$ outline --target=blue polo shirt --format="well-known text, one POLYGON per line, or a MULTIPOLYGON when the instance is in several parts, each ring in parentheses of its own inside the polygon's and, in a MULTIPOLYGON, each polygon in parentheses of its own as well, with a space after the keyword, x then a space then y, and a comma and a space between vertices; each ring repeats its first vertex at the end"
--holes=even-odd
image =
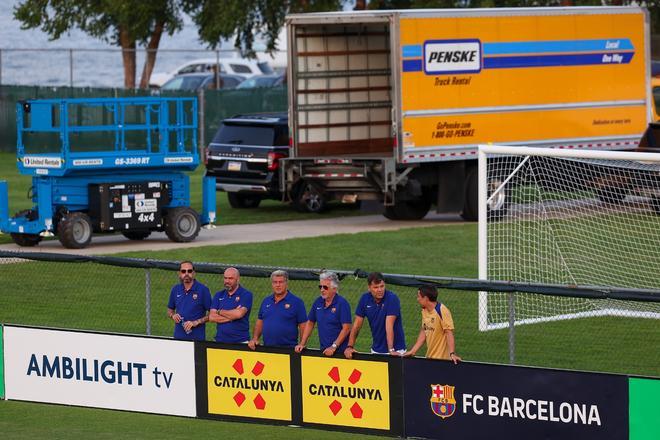
POLYGON ((303 301, 288 290, 287 293, 283 299, 276 303, 273 295, 268 296, 263 300, 259 311, 258 318, 263 321, 263 341, 265 346, 288 347, 295 347, 298 342, 298 325, 307 321, 305 306, 303 301))
MULTIPOLYGON (((336 294, 329 306, 325 307, 325 300, 320 296, 316 299, 311 308, 308 317, 309 321, 318 323, 318 330, 321 351, 331 346, 338 336, 342 329, 342 324, 351 324, 351 309, 346 299, 336 294)), ((337 352, 343 353, 348 343, 348 337, 346 337, 342 343, 337 347, 337 352)))
POLYGON ((172 287, 168 304, 168 308, 175 310, 184 320, 174 326, 174 339, 193 340, 205 340, 205 323, 193 328, 191 334, 186 334, 183 328, 182 322, 185 321, 192 321, 203 318, 210 309, 211 303, 211 295, 209 289, 203 284, 194 279, 191 289, 186 291, 182 282, 172 287))
POLYGON ((253 298, 253 293, 239 285, 236 291, 230 296, 226 289, 216 292, 212 301, 211 308, 219 311, 224 310, 233 310, 242 307, 247 308, 247 313, 240 319, 224 323, 218 323, 215 339, 217 342, 230 343, 242 343, 250 340, 249 327, 249 318, 252 306, 253 298))
POLYGON ((366 317, 369 322, 373 338, 372 350, 379 353, 388 353, 388 349, 386 335, 386 316, 396 316, 397 318, 394 324, 394 350, 401 350, 406 348, 405 339, 402 323, 400 302, 399 299, 393 292, 386 290, 383 298, 380 303, 376 303, 371 293, 368 291, 362 295, 356 308, 355 315, 363 318, 366 317))

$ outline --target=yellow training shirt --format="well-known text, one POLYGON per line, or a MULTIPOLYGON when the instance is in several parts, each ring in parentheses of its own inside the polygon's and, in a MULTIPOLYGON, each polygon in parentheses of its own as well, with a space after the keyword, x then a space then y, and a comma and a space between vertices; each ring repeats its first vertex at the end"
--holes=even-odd
POLYGON ((434 309, 430 312, 422 308, 422 325, 426 336, 427 352, 426 357, 436 359, 450 359, 449 353, 450 353, 445 332, 445 330, 455 330, 451 313, 448 308, 443 305, 438 303, 434 309))

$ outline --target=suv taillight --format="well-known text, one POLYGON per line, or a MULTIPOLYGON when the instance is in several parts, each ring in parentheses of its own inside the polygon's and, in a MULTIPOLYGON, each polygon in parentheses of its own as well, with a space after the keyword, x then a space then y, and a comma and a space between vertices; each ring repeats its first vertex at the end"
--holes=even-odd
POLYGON ((268 159, 267 166, 268 171, 274 171, 278 169, 279 165, 279 159, 282 158, 286 157, 286 155, 279 153, 274 152, 270 152, 269 151, 267 161, 268 159))

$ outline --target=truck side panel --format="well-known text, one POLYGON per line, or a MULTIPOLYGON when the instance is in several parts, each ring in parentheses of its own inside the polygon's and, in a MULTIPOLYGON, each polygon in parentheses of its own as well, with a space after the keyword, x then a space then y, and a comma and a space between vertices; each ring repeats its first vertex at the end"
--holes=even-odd
POLYGON ((648 122, 646 16, 642 9, 590 9, 579 8, 551 11, 502 14, 482 12, 458 17, 446 12, 440 17, 419 17, 405 16, 400 19, 401 86, 404 162, 439 160, 469 156, 480 143, 493 143, 611 148, 634 147, 648 122))

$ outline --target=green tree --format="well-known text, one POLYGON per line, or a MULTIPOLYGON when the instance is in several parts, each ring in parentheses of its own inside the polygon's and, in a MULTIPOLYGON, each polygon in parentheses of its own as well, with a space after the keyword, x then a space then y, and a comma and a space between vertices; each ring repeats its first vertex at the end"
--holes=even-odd
POLYGON ((171 35, 182 27, 182 0, 22 0, 14 9, 14 17, 21 22, 22 29, 40 28, 54 40, 73 29, 77 28, 90 35, 121 47, 124 72, 124 83, 126 88, 134 88, 136 75, 136 43, 145 44, 148 51, 141 77, 140 87, 147 87, 156 59, 157 51, 163 31, 171 35))
POLYGON ((244 56, 253 57, 254 53, 253 45, 256 37, 264 40, 268 53, 276 50, 277 38, 285 22, 285 16, 289 13, 332 11, 341 10, 345 0, 183 0, 185 11, 191 15, 198 28, 200 39, 213 48, 217 47, 223 39, 234 38, 234 45, 244 56))

